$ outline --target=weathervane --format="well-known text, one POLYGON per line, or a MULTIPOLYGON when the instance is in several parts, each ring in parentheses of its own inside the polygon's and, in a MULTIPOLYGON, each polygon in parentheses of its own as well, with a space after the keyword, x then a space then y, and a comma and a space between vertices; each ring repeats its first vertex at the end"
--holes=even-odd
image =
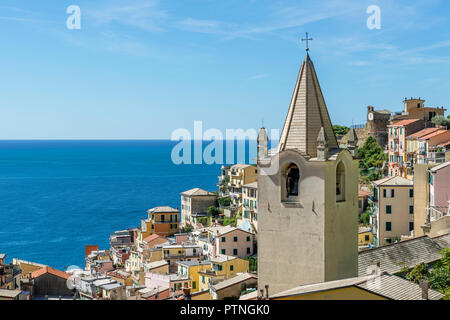
POLYGON ((308 35, 308 32, 306 32, 306 37, 304 40, 303 38, 300 40, 305 41, 306 41, 306 51, 309 51, 309 41, 312 41, 313 39, 308 37, 309 33, 308 35))

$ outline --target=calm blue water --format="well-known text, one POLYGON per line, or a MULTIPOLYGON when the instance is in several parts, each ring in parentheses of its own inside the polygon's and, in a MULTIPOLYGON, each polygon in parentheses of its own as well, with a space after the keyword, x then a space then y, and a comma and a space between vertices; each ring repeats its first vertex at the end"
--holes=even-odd
MULTIPOLYGON (((212 191, 216 190, 217 177, 220 172, 220 165, 174 165, 171 160, 171 151, 175 143, 170 141, 0 141, 0 253, 6 253, 9 261, 14 257, 45 264, 61 269, 65 266, 75 265, 84 266, 84 246, 88 244, 107 248, 109 244, 109 235, 115 231, 140 226, 140 218, 146 218, 146 210, 156 206, 167 205, 180 208, 180 192, 196 187, 212 191)), ((246 160, 254 158, 248 155, 246 160)))

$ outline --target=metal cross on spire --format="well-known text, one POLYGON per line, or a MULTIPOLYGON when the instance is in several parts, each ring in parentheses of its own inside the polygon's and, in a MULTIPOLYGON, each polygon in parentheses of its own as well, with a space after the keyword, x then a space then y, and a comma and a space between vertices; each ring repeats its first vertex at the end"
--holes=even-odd
POLYGON ((306 51, 309 51, 309 41, 312 41, 313 39, 308 37, 309 35, 307 31, 306 33, 306 37, 304 40, 303 38, 300 40, 305 41, 306 41, 306 51))

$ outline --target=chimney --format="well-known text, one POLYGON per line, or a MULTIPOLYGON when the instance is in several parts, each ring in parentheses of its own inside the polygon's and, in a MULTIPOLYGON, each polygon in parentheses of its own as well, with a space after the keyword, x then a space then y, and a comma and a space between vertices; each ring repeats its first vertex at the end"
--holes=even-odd
POLYGON ((421 280, 419 284, 422 290, 422 299, 424 300, 428 300, 428 299, 430 284, 429 282, 425 280, 421 280))
POLYGON ((259 300, 263 300, 264 298, 264 289, 260 289, 260 295, 256 298, 259 300))

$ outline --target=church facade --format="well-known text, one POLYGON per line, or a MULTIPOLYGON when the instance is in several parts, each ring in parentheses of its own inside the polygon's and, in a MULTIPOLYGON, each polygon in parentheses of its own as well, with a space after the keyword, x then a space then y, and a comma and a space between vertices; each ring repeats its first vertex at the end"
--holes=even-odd
POLYGON ((276 152, 269 155, 267 145, 268 141, 265 129, 261 129, 258 138, 258 189, 259 194, 258 257, 258 289, 264 289, 268 284, 271 295, 297 286, 358 276, 357 260, 358 210, 358 182, 359 172, 356 154, 358 141, 354 130, 350 131, 347 149, 339 148, 314 66, 307 51, 300 70, 279 143, 276 152))

